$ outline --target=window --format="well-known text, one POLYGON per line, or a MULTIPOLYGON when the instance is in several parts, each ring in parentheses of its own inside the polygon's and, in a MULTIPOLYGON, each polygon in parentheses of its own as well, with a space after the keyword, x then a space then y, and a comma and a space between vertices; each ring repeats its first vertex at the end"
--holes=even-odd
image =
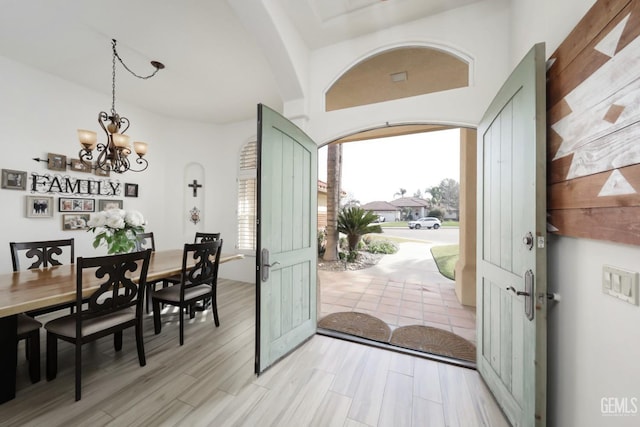
POLYGON ((238 250, 256 251, 256 206, 257 202, 256 198, 257 192, 256 186, 257 182, 257 143, 253 141, 246 144, 242 149, 239 162, 237 219, 238 221, 238 250))

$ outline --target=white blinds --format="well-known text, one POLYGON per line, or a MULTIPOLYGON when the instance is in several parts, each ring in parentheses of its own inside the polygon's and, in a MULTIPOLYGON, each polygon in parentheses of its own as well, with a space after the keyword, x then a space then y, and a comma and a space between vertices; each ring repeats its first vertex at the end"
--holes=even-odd
POLYGON ((255 141, 245 144, 242 150, 239 161, 238 194, 237 219, 238 223, 238 250, 256 250, 256 206, 257 202, 256 198, 257 152, 257 145, 255 141))

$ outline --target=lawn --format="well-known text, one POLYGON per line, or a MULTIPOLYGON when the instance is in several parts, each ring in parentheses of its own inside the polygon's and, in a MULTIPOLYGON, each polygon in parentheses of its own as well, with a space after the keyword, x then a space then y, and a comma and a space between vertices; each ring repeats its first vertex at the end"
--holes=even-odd
MULTIPOLYGON (((408 228, 407 221, 397 221, 395 222, 386 222, 380 223, 381 227, 386 228, 408 228)), ((442 222, 442 226, 445 227, 458 227, 459 225, 459 221, 446 220, 442 222)))
POLYGON ((455 280, 454 273, 455 265, 459 258, 459 245, 446 245, 442 246, 435 246, 431 248, 431 253, 440 273, 444 276, 452 280, 455 280))

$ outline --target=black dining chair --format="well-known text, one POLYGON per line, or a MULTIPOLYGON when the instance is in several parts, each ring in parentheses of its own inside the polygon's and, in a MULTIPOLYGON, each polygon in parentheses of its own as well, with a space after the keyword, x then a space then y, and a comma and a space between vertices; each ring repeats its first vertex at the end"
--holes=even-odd
POLYGON ((214 233, 196 232, 195 234, 194 243, 201 243, 209 241, 216 241, 220 239, 221 233, 214 233))
MULTIPOLYGON (((20 271, 21 261, 25 263, 32 263, 26 268, 31 269, 62 265, 61 258, 68 256, 70 265, 74 263, 74 239, 25 242, 10 242, 10 248, 13 271, 20 271)), ((17 314, 17 341, 25 340, 25 355, 29 364, 29 372, 31 383, 37 383, 41 378, 40 343, 40 329, 43 324, 33 317, 39 315, 49 313, 66 308, 73 310, 74 303, 65 303, 24 313, 17 314)))
POLYGON ((155 334, 159 334, 161 330, 161 321, 160 304, 172 305, 179 307, 179 322, 180 346, 184 344, 184 312, 188 311, 191 319, 195 317, 195 305, 200 301, 211 299, 213 316, 215 326, 219 327, 219 321, 217 309, 217 283, 218 269, 223 240, 202 243, 184 244, 181 279, 179 284, 161 289, 152 293, 152 297, 155 334), (195 260, 195 265, 188 267, 190 260, 195 260))
MULTIPOLYGON (((211 241, 215 241, 220 240, 221 233, 217 233, 195 232, 194 243, 201 243, 211 241)), ((152 291, 155 290, 155 284, 162 282, 163 287, 179 284, 181 280, 181 274, 177 274, 164 278, 163 280, 154 282, 152 291)), ((147 302, 146 312, 149 313, 149 306, 147 302)), ((150 291, 147 295, 149 297, 151 293, 150 291)))
POLYGON ((136 233, 136 250, 141 251, 141 250, 150 249, 154 252, 155 250, 155 241, 153 232, 146 232, 142 233, 136 233))
POLYGON ((139 364, 144 367, 146 363, 143 338, 143 298, 151 251, 147 250, 123 254, 89 258, 79 257, 77 261, 76 286, 76 313, 49 321, 44 326, 47 332, 47 353, 46 372, 47 380, 53 380, 57 374, 57 340, 61 339, 75 345, 75 401, 81 400, 81 379, 82 345, 106 336, 113 334, 115 351, 121 351, 123 342, 123 330, 135 326, 135 332, 139 364), (85 274, 92 274, 100 283, 100 287, 87 298, 83 298, 83 290, 85 274), (85 310, 82 308, 84 299, 87 301, 85 310), (131 278, 138 276, 137 283, 131 278))

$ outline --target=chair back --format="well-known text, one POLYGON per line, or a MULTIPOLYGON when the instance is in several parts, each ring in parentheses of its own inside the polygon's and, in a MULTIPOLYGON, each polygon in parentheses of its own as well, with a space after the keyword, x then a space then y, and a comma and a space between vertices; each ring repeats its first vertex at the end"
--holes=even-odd
POLYGON ((77 266, 76 309, 81 315, 77 317, 77 337, 81 336, 80 331, 82 321, 112 313, 135 305, 137 314, 141 313, 147 274, 151 252, 151 248, 143 251, 122 254, 88 258, 78 257, 77 266), (102 281, 99 288, 88 297, 83 297, 83 283, 88 274, 102 281), (138 276, 137 284, 131 279, 138 276), (83 302, 88 304, 82 311, 83 302))
POLYGON ((195 235, 194 243, 201 243, 211 241, 216 241, 220 239, 221 233, 212 233, 196 232, 195 235))
POLYGON ((151 249, 155 253, 155 247, 154 232, 147 232, 143 233, 137 233, 136 238, 136 251, 142 251, 146 249, 151 249))
POLYGON ((205 284, 213 285, 217 275, 218 266, 221 251, 219 250, 222 244, 222 240, 201 243, 185 244, 183 254, 181 281, 181 300, 184 300, 184 291, 189 288, 205 284), (195 264, 191 267, 187 267, 190 260, 195 260, 195 264))
POLYGON ((20 261, 30 262, 35 257, 32 263, 28 268, 29 269, 61 265, 64 263, 59 260, 64 252, 68 252, 70 265, 74 263, 74 238, 69 239, 29 242, 10 242, 10 248, 12 260, 13 271, 20 271, 20 261))

